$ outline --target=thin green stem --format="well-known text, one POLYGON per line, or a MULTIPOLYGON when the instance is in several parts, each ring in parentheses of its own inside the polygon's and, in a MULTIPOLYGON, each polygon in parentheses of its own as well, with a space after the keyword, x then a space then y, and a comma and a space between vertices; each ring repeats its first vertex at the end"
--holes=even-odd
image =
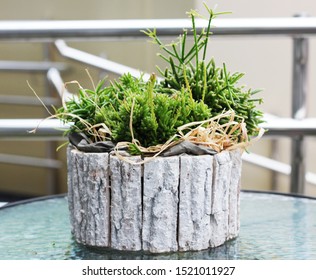
POLYGON ((210 15, 208 22, 208 26, 207 28, 205 40, 203 55, 203 60, 205 60, 206 56, 207 47, 208 43, 208 40, 210 32, 211 20, 212 22, 213 14, 211 10, 209 11, 210 15))
POLYGON ((207 75, 206 66, 204 62, 205 61, 202 61, 203 73, 203 84, 202 99, 203 103, 205 98, 205 97, 207 89, 207 75))
POLYGON ((181 37, 182 39, 180 40, 182 40, 181 44, 182 48, 181 53, 181 58, 184 63, 185 59, 185 47, 187 35, 187 30, 184 30, 183 36, 181 37))
POLYGON ((176 46, 175 44, 172 44, 172 46, 174 53, 174 57, 177 58, 180 64, 183 64, 183 62, 177 51, 176 46))
POLYGON ((192 26, 193 30, 194 42, 195 51, 196 67, 196 92, 198 89, 198 79, 199 75, 198 62, 199 61, 198 56, 199 52, 198 45, 197 35, 195 22, 195 18, 192 12, 191 14, 192 26))

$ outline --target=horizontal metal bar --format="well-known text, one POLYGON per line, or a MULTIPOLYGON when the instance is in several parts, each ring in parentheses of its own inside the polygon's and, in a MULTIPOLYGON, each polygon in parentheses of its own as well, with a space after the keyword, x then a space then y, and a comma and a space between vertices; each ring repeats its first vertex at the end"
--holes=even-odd
MULTIPOLYGON (((256 154, 252 153, 244 153, 242 157, 243 160, 249 163, 254 164, 263 168, 277 172, 286 175, 290 175, 291 173, 291 166, 287 164, 256 154)), ((314 173, 308 172, 305 174, 305 178, 306 182, 311 184, 316 185, 316 174, 314 173)))
POLYGON ((265 114, 265 122, 261 124, 261 127, 267 130, 265 134, 267 136, 287 136, 291 137, 298 136, 316 136, 316 118, 308 118, 300 120, 296 120, 291 118, 283 118, 274 116, 269 114, 265 114))
MULTIPOLYGON (((9 137, 48 137, 61 136, 65 130, 69 128, 69 125, 64 124, 60 121, 56 119, 49 119, 45 120, 41 119, 0 119, 0 138, 9 137), (28 131, 32 131, 35 127, 38 127, 36 134, 29 134, 28 131)), ((316 135, 316 118, 308 118, 300 121, 287 118, 274 118, 270 116, 266 117, 265 116, 266 122, 260 126, 268 130, 265 134, 265 136, 287 136, 291 137, 299 135, 312 136, 316 135)))
MULTIPOLYGON (((37 98, 33 97, 17 95, 0 95, 0 104, 10 105, 33 106, 42 106, 42 105, 37 98)), ((41 101, 47 106, 54 105, 60 105, 60 100, 56 98, 48 97, 41 97, 41 101)))
MULTIPOLYGON (((146 36, 139 30, 156 29, 160 36, 176 36, 180 34, 184 28, 191 32, 191 19, 146 19, 138 20, 134 20, 63 20, 49 21, 45 20, 23 21, 0 21, 0 40, 29 40, 52 41, 58 39, 67 39, 108 38, 141 37, 146 36)), ((212 32, 216 35, 293 35, 299 34, 312 35, 316 34, 316 17, 296 18, 238 18, 230 19, 222 18, 213 20, 212 32)), ((198 30, 207 26, 207 21, 202 19, 196 19, 196 26, 198 30)))
POLYGON ((62 163, 60 161, 51 159, 40 158, 25 156, 6 154, 0 154, 0 163, 8 164, 19 165, 34 167, 47 168, 51 168, 58 169, 62 167, 62 163))
POLYGON ((3 140, 13 138, 23 138, 27 139, 40 138, 48 138, 50 139, 54 137, 61 137, 65 131, 69 126, 64 124, 60 121, 56 119, 45 119, 47 120, 39 119, 0 119, 0 139, 3 140), (29 133, 35 129, 36 129, 36 133, 29 133))
POLYGON ((0 63, 0 71, 4 71, 25 72, 46 72, 51 68, 53 67, 58 69, 59 71, 63 71, 67 69, 67 68, 66 64, 62 63, 45 61, 5 61, 1 60, 0 63))
POLYGON ((269 158, 259 155, 252 153, 244 153, 242 157, 242 159, 248 162, 267 169, 286 175, 290 175, 291 171, 291 166, 287 164, 279 162, 279 161, 269 158))

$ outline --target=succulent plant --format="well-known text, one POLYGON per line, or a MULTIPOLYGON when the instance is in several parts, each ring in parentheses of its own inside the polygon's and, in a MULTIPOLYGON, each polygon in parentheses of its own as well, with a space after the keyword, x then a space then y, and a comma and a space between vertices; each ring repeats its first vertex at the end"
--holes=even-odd
POLYGON ((127 143, 131 154, 142 154, 149 147, 163 144, 172 140, 189 139, 193 142, 201 144, 202 138, 208 139, 204 143, 219 151, 249 140, 251 136, 258 134, 258 126, 262 121, 262 113, 256 106, 261 103, 263 99, 253 97, 259 91, 248 89, 237 84, 243 76, 242 72, 229 74, 224 63, 222 68, 216 67, 214 59, 206 60, 212 20, 221 13, 215 13, 205 5, 208 13, 207 27, 198 33, 196 26, 196 17, 200 16, 195 10, 188 13, 192 21, 193 46, 187 47, 188 30, 184 30, 176 42, 166 45, 159 39, 156 30, 143 31, 166 53, 158 55, 169 64, 164 71, 157 67, 158 71, 163 77, 158 83, 154 73, 147 82, 142 78, 136 78, 127 73, 105 87, 103 80, 92 90, 80 88, 78 98, 66 102, 63 107, 56 110, 56 116, 66 122, 72 122, 70 132, 83 132, 93 142, 108 140, 118 143, 127 143), (196 139, 196 136, 202 132, 204 136, 196 139), (211 137, 223 142, 214 142, 211 137), (189 130, 189 134, 184 135, 189 130))

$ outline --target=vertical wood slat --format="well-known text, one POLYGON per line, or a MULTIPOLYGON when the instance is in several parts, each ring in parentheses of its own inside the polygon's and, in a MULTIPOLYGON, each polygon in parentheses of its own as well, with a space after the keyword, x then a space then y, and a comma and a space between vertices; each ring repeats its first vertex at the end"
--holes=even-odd
POLYGON ((68 189, 69 209, 71 213, 72 230, 75 238, 78 242, 86 245, 108 247, 110 242, 109 229, 109 215, 110 211, 109 207, 110 203, 109 190, 108 161, 108 154, 104 153, 83 153, 73 149, 67 153, 69 157, 68 162, 68 189))
POLYGON ((181 163, 180 182, 179 191, 180 189, 179 216, 179 228, 178 232, 179 248, 180 251, 196 250, 200 250, 209 248, 210 234, 211 226, 210 222, 212 195, 213 156, 207 155, 197 157, 187 156, 181 156, 180 159, 181 163))
POLYGON ((95 246, 109 247, 121 250, 141 250, 153 252, 162 252, 200 250, 218 246, 228 240, 237 236, 239 231, 239 201, 241 162, 241 151, 225 151, 213 156, 192 156, 186 155, 164 158, 158 157, 142 166, 130 164, 108 154, 87 154, 68 148, 68 180, 69 190, 68 197, 71 222, 75 239, 80 243, 95 246), (108 193, 111 184, 111 197, 108 193))
MULTIPOLYGON (((142 186, 141 182, 142 178, 142 170, 141 165, 134 165, 123 161, 114 156, 110 155, 110 162, 111 186, 111 248, 122 250, 128 250, 137 251, 142 249, 142 186)), ((132 160, 135 161, 141 157, 133 157, 132 160)))
POLYGON ((232 165, 231 174, 231 178, 229 186, 229 206, 228 229, 228 239, 231 239, 237 237, 239 233, 240 223, 240 199, 241 177, 242 165, 241 150, 234 150, 230 152, 232 165))
POLYGON ((154 252, 165 252, 178 251, 177 234, 178 199, 179 171, 179 157, 172 157, 164 158, 158 157, 153 160, 144 164, 144 179, 143 202, 143 250, 154 252))
POLYGON ((229 199, 229 185, 231 178, 231 170, 232 166, 231 161, 230 154, 227 150, 219 153, 214 156, 214 167, 213 182, 212 205, 211 226, 211 230, 210 247, 216 247, 224 243, 228 238, 228 233, 229 199))

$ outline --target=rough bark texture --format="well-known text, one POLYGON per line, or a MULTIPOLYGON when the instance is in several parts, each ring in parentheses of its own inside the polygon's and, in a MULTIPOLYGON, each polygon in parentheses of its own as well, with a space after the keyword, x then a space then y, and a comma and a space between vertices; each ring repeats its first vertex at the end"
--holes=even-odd
POLYGON ((158 157, 153 160, 142 165, 136 165, 128 163, 106 153, 86 153, 80 152, 70 147, 68 151, 68 165, 69 205, 72 228, 75 239, 80 243, 93 246, 109 247, 121 250, 143 250, 157 253, 161 252, 201 250, 222 245, 225 241, 237 237, 239 230, 239 201, 241 166, 241 151, 225 151, 215 155, 193 156, 185 155, 169 157, 158 157))
POLYGON ((189 156, 184 156, 180 157, 181 162, 180 183, 179 222, 179 250, 183 251, 194 250, 201 250, 209 247, 211 225, 210 222, 212 195, 212 185, 213 163, 213 156, 207 155, 195 157, 189 156))
POLYGON ((140 165, 134 165, 123 161, 114 156, 110 156, 110 163, 111 185, 111 247, 115 249, 136 251, 142 249, 142 187, 141 180, 142 174, 140 165))
POLYGON ((232 164, 231 177, 229 189, 229 206, 228 229, 228 239, 231 239, 237 237, 239 233, 240 223, 240 201, 239 194, 240 196, 241 179, 242 163, 241 154, 241 150, 235 150, 230 152, 232 164))
POLYGON ((109 246, 109 204, 110 206, 109 191, 108 164, 108 154, 100 153, 85 153, 79 152, 74 149, 68 149, 68 196, 71 221, 73 234, 76 240, 80 243, 93 246, 100 246, 105 247, 109 246))
POLYGON ((229 199, 229 186, 231 178, 231 174, 232 164, 229 151, 224 151, 214 156, 214 165, 212 201, 211 229, 211 233, 210 244, 211 247, 216 247, 224 243, 228 238, 228 233, 229 199))
POLYGON ((163 252, 178 251, 177 234, 178 199, 179 171, 179 157, 169 157, 165 158, 159 157, 145 164, 144 167, 144 179, 143 202, 143 250, 154 252, 163 252))

